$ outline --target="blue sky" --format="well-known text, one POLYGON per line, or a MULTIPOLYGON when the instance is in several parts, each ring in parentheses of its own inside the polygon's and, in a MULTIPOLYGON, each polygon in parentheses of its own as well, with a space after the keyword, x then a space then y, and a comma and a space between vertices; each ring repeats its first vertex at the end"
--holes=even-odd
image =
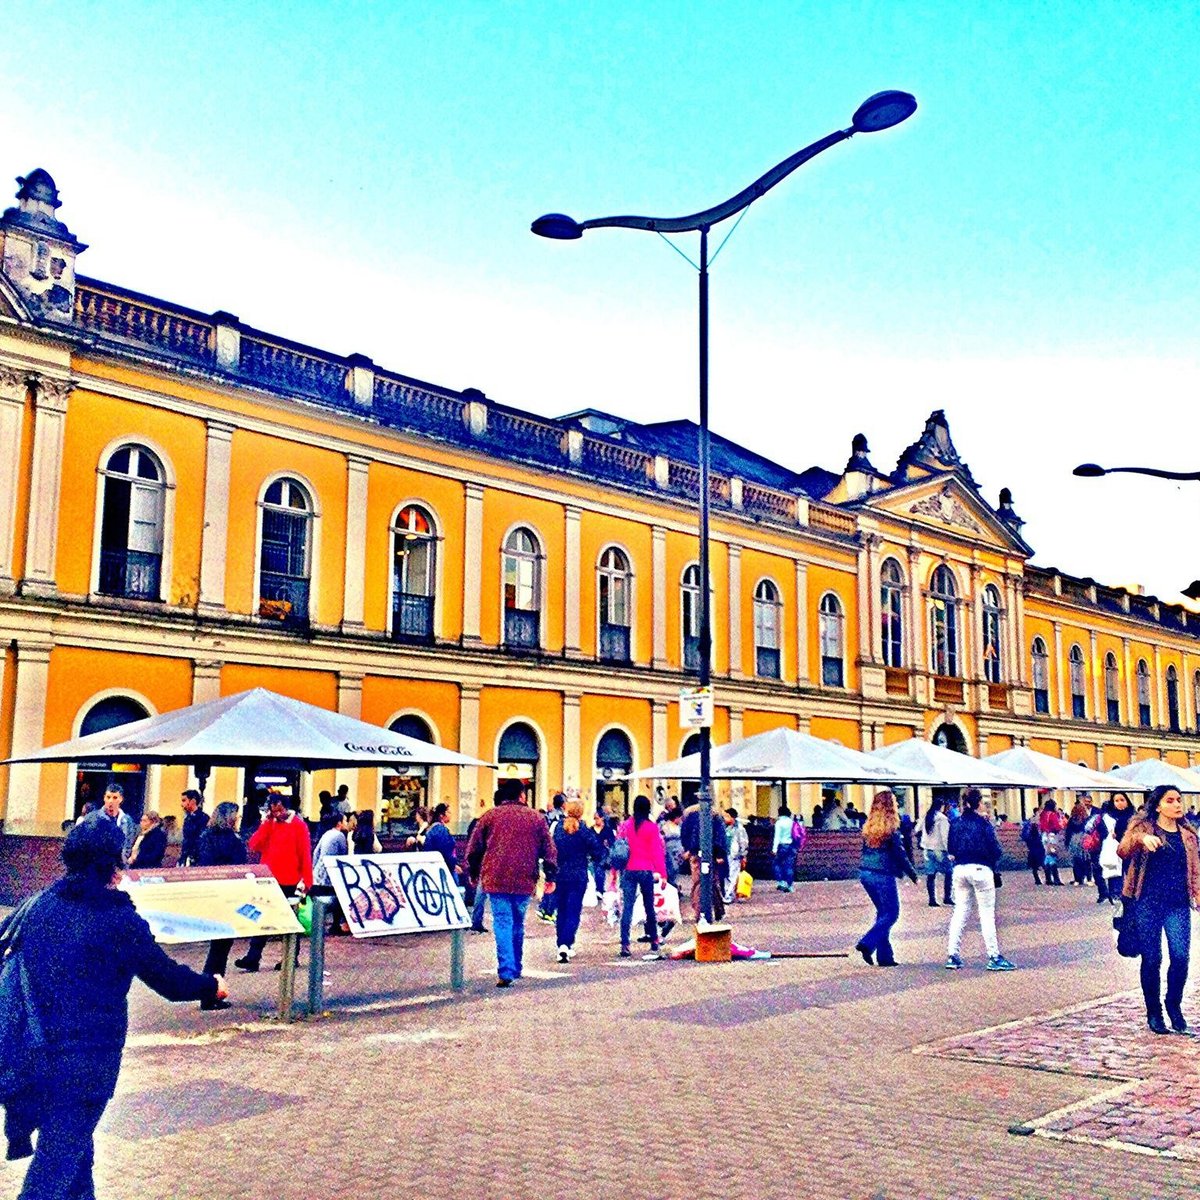
POLYGON ((713 205, 801 146, 846 123, 861 99, 887 86, 912 90, 922 107, 906 125, 833 148, 752 207, 713 268, 712 419, 717 429, 794 467, 843 465, 853 433, 866 432, 877 465, 889 468, 934 407, 945 407, 956 442, 990 498, 1009 485, 1041 562, 1171 596, 1200 572, 1200 490, 1143 479, 1073 480, 1069 468, 1082 459, 1200 467, 1197 433, 1200 96, 1195 86, 1200 12, 1189 4, 550 4, 133 4, 7 1, 0 50, 8 97, 0 118, 0 178, 46 166, 63 191, 62 216, 90 247, 83 271, 203 309, 230 309, 252 324, 453 387, 477 386, 495 399, 552 415, 591 405, 646 420, 695 414, 695 280, 686 263, 651 234, 606 231, 561 245, 531 237, 528 222, 542 212, 675 214, 713 205))

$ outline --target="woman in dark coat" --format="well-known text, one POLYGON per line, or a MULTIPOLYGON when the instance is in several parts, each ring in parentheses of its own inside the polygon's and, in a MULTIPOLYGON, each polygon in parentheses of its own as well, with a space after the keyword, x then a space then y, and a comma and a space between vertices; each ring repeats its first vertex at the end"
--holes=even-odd
POLYGON ((555 826, 553 836, 557 857, 557 868, 555 879, 557 902, 555 914, 558 960, 564 963, 575 957, 575 939, 578 931, 589 873, 589 864, 593 866, 603 861, 606 853, 600 840, 592 830, 582 823, 583 805, 578 798, 566 801, 564 819, 555 826))
POLYGON ((896 799, 891 791, 882 791, 875 796, 869 816, 864 826, 860 871, 860 881, 874 905, 876 916, 872 926, 854 947, 869 965, 874 960, 879 967, 890 967, 896 964, 889 933, 899 917, 900 907, 897 878, 905 874, 914 884, 918 881, 916 871, 903 845, 896 799))
MULTIPOLYGON (((198 866, 242 865, 248 862, 246 846, 237 832, 239 806, 229 801, 216 806, 208 825, 199 837, 198 866)), ((203 970, 207 974, 224 975, 233 943, 233 939, 220 939, 211 941, 203 970)), ((229 1002, 222 998, 201 999, 200 1008, 207 1011, 229 1008, 229 1002)))
POLYGON ((135 976, 165 998, 174 1001, 212 999, 225 993, 222 978, 197 972, 169 957, 158 945, 126 893, 116 889, 125 841, 113 822, 92 817, 70 830, 62 851, 67 874, 38 897, 24 918, 16 951, 23 959, 46 1044, 36 1057, 28 1092, 30 1125, 38 1131, 37 1146, 20 1194, 21 1200, 92 1196, 93 1134, 116 1087, 127 1030, 127 995, 135 976))

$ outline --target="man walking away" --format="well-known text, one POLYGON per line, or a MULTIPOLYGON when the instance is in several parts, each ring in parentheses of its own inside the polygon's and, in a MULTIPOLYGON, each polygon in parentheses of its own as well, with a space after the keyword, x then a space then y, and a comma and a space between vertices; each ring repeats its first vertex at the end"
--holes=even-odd
POLYGON ((491 903, 498 968, 497 987, 509 987, 522 973, 524 922, 529 900, 536 890, 540 864, 545 873, 547 889, 553 891, 556 866, 556 854, 546 819, 525 805, 525 784, 522 780, 506 779, 501 782, 496 794, 496 806, 479 818, 468 844, 467 859, 470 876, 487 895, 491 903))
POLYGON ((178 866, 193 866, 199 864, 199 849, 200 839, 208 824, 208 819, 203 810, 203 798, 201 793, 193 788, 182 792, 181 800, 184 816, 181 845, 178 866))
MULTIPOLYGON (((313 884, 311 840, 306 823, 299 815, 291 811, 283 799, 273 795, 270 799, 268 815, 249 840, 248 850, 259 854, 262 863, 268 867, 286 896, 301 895, 313 884)), ((247 954, 235 961, 235 966, 244 971, 254 972, 259 970, 266 937, 250 938, 247 954)))
MULTIPOLYGON (((699 922, 701 911, 700 809, 698 802, 685 808, 681 830, 680 839, 685 859, 690 867, 691 877, 690 902, 694 924, 699 922)), ((712 815, 713 876, 712 899, 714 920, 723 920, 725 912, 723 897, 723 873, 727 863, 727 851, 724 816, 714 808, 712 815)))

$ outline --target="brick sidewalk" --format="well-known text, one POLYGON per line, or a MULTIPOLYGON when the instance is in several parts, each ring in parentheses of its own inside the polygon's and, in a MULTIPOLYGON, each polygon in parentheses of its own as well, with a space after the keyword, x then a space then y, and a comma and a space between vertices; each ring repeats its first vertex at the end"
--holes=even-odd
MULTIPOLYGON (((510 991, 496 990, 491 938, 469 938, 465 993, 448 993, 446 939, 410 938, 330 943, 329 1017, 281 1025, 266 1020, 277 975, 233 976, 235 1007, 221 1015, 165 1004, 138 986, 132 996, 131 1040, 118 1092, 96 1144, 100 1199, 267 1197, 294 1200, 415 1194, 439 1198, 782 1197, 805 1200, 1103 1197, 1122 1200, 1194 1196, 1200 1186, 1200 1163, 1044 1136, 1015 1138, 1007 1130, 1094 1104, 1121 1082, 1003 1059, 981 1061, 978 1041, 1034 1017, 1060 1014, 1135 985, 1136 967, 1116 957, 1107 913, 1076 889, 1039 890, 1013 876, 1000 897, 1001 944, 1022 969, 1010 976, 985 973, 977 930, 964 943, 967 970, 942 971, 948 910, 925 908, 924 890, 905 886, 894 970, 866 968, 858 958, 792 959, 715 966, 616 959, 617 937, 587 914, 575 964, 555 963, 552 927, 529 921, 526 978, 510 991)), ((869 923, 869 906, 856 883, 806 884, 789 897, 766 890, 732 913, 738 940, 770 948, 849 948, 869 923)), ((1150 1121, 1177 1122, 1161 1092, 1150 1091, 1143 1105, 1150 1121)), ((0 1195, 17 1193, 22 1166, 0 1165, 0 1195)), ((1130 1024, 1130 1056, 1143 1044, 1130 1024)), ((1191 1053, 1181 1038, 1171 1053, 1191 1053)))

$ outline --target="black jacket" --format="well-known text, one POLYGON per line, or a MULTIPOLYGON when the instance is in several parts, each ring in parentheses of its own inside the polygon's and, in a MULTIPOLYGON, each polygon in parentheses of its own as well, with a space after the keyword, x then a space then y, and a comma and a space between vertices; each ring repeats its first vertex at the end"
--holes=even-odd
POLYGON ((209 826, 205 829, 199 839, 196 865, 205 866, 232 865, 243 865, 248 861, 246 847, 238 833, 226 828, 209 826))
POLYGON ((216 994, 216 977, 197 972, 169 957, 155 942, 149 927, 125 892, 68 876, 46 890, 25 918, 20 953, 26 958, 33 994, 50 1054, 101 1055, 122 1050, 127 1034, 127 996, 135 976, 168 1000, 213 1000, 216 994))
POLYGON ((955 865, 982 865, 993 870, 997 868, 1003 852, 991 822, 974 812, 967 810, 951 824, 948 842, 948 852, 955 865))
POLYGON ((879 847, 871 847, 863 840, 860 864, 860 870, 899 877, 905 874, 915 882, 917 878, 916 871, 905 849, 900 832, 895 832, 879 847))
MULTIPOLYGON (((688 806, 684 812, 680 835, 681 846, 684 852, 694 857, 698 857, 700 853, 700 835, 701 831, 699 804, 688 806)), ((725 861, 727 857, 727 839, 724 818, 714 807, 712 818, 713 862, 725 861)))
POLYGON ((591 828, 581 824, 575 833, 567 833, 563 827, 563 822, 558 822, 552 835, 557 855, 557 881, 564 883, 586 884, 589 874, 589 862, 598 863, 603 861, 606 851, 599 838, 591 828))
POLYGON ((141 869, 162 867, 167 847, 167 832, 160 823, 154 826, 143 835, 138 845, 136 854, 129 864, 131 869, 141 869))
POLYGON ((200 808, 184 816, 179 862, 179 866, 199 865, 199 855, 201 839, 208 828, 209 816, 200 808))

